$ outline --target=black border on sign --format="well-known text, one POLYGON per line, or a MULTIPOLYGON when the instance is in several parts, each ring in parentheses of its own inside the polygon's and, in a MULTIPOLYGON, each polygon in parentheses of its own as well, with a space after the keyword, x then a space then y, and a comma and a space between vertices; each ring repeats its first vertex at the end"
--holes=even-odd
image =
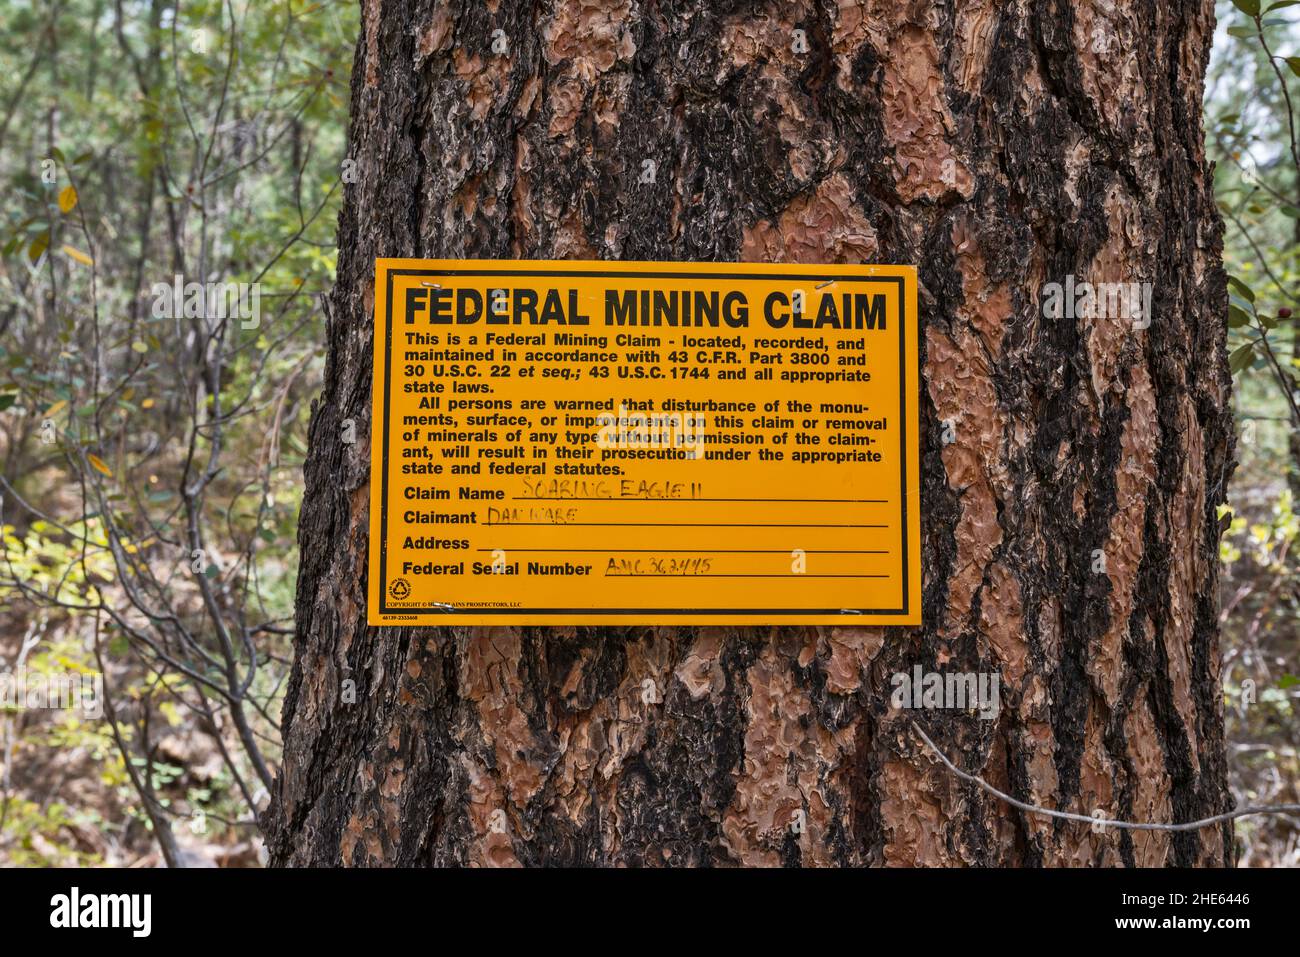
POLYGON ((907 439, 906 282, 904 277, 754 273, 698 272, 634 272, 614 270, 549 270, 385 268, 386 307, 385 312, 383 430, 380 513, 379 614, 395 616, 430 614, 482 616, 552 615, 559 616, 637 615, 695 616, 722 615, 772 615, 843 616, 848 622, 860 615, 909 615, 910 605, 907 507, 907 439), (663 609, 593 609, 406 607, 389 609, 387 605, 387 529, 390 415, 393 276, 476 276, 686 279, 721 279, 746 281, 809 280, 896 284, 898 288, 900 396, 900 472, 902 608, 896 609, 663 609))

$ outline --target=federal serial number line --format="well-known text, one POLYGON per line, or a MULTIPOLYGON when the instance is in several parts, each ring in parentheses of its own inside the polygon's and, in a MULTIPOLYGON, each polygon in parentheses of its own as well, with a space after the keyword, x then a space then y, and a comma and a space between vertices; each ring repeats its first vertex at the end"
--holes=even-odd
POLYGON ((890 575, 810 574, 797 574, 793 573, 779 574, 703 574, 681 573, 667 574, 645 573, 614 573, 603 577, 670 577, 711 578, 768 578, 791 579, 889 579, 890 575))

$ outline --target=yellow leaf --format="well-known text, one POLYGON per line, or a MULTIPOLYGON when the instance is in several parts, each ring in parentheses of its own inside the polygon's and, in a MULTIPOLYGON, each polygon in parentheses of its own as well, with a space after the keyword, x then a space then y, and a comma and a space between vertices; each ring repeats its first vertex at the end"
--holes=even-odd
POLYGON ((86 254, 69 245, 64 244, 62 248, 63 252, 71 258, 87 266, 93 265, 93 260, 86 254))
POLYGON ((92 467, 106 476, 113 477, 113 473, 105 463, 96 455, 88 453, 87 458, 92 467))
POLYGON ((58 198, 58 204, 61 211, 66 214, 76 207, 78 200, 78 195, 75 187, 69 185, 60 192, 58 198))
POLYGON ((51 418, 57 414, 68 405, 67 400, 60 400, 48 408, 45 413, 45 418, 51 418))
POLYGON ((141 405, 142 409, 149 409, 154 406, 155 402, 152 398, 147 398, 141 401, 141 405))

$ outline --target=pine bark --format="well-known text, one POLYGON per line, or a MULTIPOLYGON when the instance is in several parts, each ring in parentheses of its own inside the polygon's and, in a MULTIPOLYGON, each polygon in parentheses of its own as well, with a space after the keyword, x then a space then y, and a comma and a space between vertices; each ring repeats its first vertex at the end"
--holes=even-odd
POLYGON ((1200 97, 1214 23, 1212 0, 1134 0, 1128 3, 887 0, 776 3, 556 0, 546 3, 365 0, 355 63, 349 155, 356 165, 342 213, 324 392, 314 411, 301 519, 296 658, 284 712, 284 763, 267 821, 272 862, 279 865, 1213 865, 1233 859, 1229 825, 1188 833, 1102 831, 1018 812, 942 768, 910 729, 915 719, 960 766, 1028 803, 1139 821, 1184 821, 1228 810, 1217 620, 1218 514, 1233 462, 1220 231, 1203 143, 1200 97), (374 259, 416 257, 910 263, 920 266, 924 628, 367 628, 365 610, 374 259), (891 707, 891 675, 923 669, 999 673, 1003 695, 998 718, 891 707), (1045 318, 1041 289, 1070 275, 1094 281, 1153 281, 1154 319, 1145 331, 1125 320, 1045 318))

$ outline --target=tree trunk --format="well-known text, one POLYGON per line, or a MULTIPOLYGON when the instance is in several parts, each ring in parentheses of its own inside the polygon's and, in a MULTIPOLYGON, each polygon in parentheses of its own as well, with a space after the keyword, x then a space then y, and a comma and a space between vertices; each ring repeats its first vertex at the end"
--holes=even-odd
POLYGON ((1201 129, 1201 83, 1215 24, 1211 0, 1136 0, 1132 3, 881 0, 747 4, 703 0, 468 3, 366 0, 352 86, 351 155, 358 176, 346 191, 323 396, 314 411, 301 522, 296 661, 284 711, 285 761, 268 821, 272 861, 281 865, 859 865, 1210 865, 1232 861, 1230 825, 1186 833, 1106 831, 1019 812, 947 771, 910 729, 914 719, 958 765, 1034 805, 1145 822, 1187 821, 1228 809, 1216 615, 1218 516, 1232 464, 1221 238, 1201 129), (924 628, 369 628, 365 600, 374 259, 408 257, 906 263, 920 266, 924 628), (998 718, 892 706, 891 678, 919 666, 928 671, 996 672, 1002 688, 998 718), (1154 281, 1154 321, 1045 315, 1043 287, 1072 275, 1081 281, 1154 281))

